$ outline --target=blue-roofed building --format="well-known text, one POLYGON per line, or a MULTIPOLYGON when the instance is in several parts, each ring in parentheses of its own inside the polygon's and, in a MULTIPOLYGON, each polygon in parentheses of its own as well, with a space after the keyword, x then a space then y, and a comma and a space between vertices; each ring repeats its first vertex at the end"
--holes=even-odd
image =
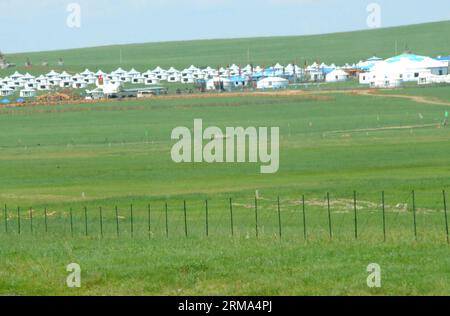
POLYGON ((367 59, 367 60, 363 62, 364 61, 359 62, 356 66, 356 68, 361 70, 364 71, 369 71, 377 64, 383 61, 383 59, 375 56, 372 57, 367 59))
POLYGON ((241 75, 236 75, 234 76, 230 76, 229 78, 233 83, 235 86, 236 87, 242 87, 246 86, 249 80, 247 76, 241 75))
POLYGON ((448 76, 449 72, 449 65, 448 61, 441 61, 429 57, 413 54, 405 53, 376 63, 369 71, 360 74, 360 84, 368 84, 376 87, 380 86, 385 87, 398 86, 398 82, 415 82, 419 83, 427 82, 427 78, 448 76))
POLYGON ((439 56, 436 58, 435 59, 439 61, 443 61, 450 62, 450 56, 439 56))

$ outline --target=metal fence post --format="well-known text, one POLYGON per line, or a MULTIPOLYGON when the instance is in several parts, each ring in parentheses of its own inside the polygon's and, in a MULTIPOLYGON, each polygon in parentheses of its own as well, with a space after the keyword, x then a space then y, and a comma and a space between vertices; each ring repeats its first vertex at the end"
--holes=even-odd
POLYGON ((306 222, 306 214, 305 199, 305 195, 302 195, 302 202, 303 224, 303 230, 305 242, 307 239, 306 222))
POLYGON ((256 238, 260 237, 259 236, 258 218, 258 203, 256 195, 255 197, 255 226, 256 238))
POLYGON ((47 212, 47 208, 44 208, 44 216, 45 228, 45 232, 48 233, 48 227, 47 212))
POLYGON ((166 229, 166 236, 168 239, 169 235, 168 220, 168 205, 166 201, 165 204, 165 221, 166 227, 165 225, 166 229))
POLYGON ((85 235, 88 236, 88 218, 87 211, 87 207, 84 208, 85 218, 85 235))
POLYGON ((6 203, 4 207, 4 211, 5 227, 5 233, 8 233, 8 212, 6 203))
POLYGON ((234 228, 233 213, 232 198, 230 198, 229 201, 230 216, 231 228, 231 236, 234 237, 234 228))
POLYGON ((71 207, 70 209, 70 221, 71 235, 73 238, 73 212, 71 207))
POLYGON ((332 227, 331 216, 330 199, 330 195, 328 191, 327 193, 327 203, 328 217, 329 231, 329 235, 330 241, 332 238, 332 227))
POLYGON ((133 210, 133 204, 131 204, 130 207, 130 228, 131 236, 133 239, 134 235, 134 227, 133 210))
POLYGON ((446 235, 447 243, 450 243, 449 234, 448 219, 447 210, 446 193, 444 189, 443 191, 443 197, 444 211, 445 223, 446 235))
POLYGON ((118 208, 119 207, 115 206, 116 220, 116 229, 117 237, 119 238, 120 235, 119 220, 118 208))
POLYGON ((354 191, 354 230, 355 238, 357 241, 358 237, 358 228, 357 211, 357 200, 356 191, 354 191))
POLYGON ((413 189, 412 194, 413 211, 413 217, 414 233, 415 239, 417 242, 417 228, 416 217, 416 213, 415 196, 415 192, 413 189))
POLYGON ((384 242, 386 242, 386 225, 385 208, 385 193, 386 192, 382 191, 382 216, 383 222, 382 220, 383 226, 383 232, 384 242))
POLYGON ((150 240, 151 237, 151 206, 152 205, 148 204, 148 236, 150 240))
POLYGON ((279 196, 277 200, 278 216, 278 220, 279 232, 279 236, 281 240, 282 234, 282 230, 281 215, 280 198, 279 196))
POLYGON ((188 233, 187 218, 187 210, 186 201, 185 199, 183 204, 184 214, 184 220, 185 232, 185 236, 188 237, 188 233))
POLYGON ((99 207, 100 224, 100 235, 103 240, 103 214, 102 207, 99 207))
POLYGON ((32 208, 31 206, 29 211, 30 219, 30 230, 32 234, 33 232, 33 215, 32 208))
POLYGON ((18 234, 21 234, 21 224, 20 211, 20 207, 17 208, 18 222, 18 234))
POLYGON ((206 224, 205 222, 206 226, 205 225, 206 232, 206 236, 209 237, 209 212, 208 201, 206 198, 205 203, 205 212, 206 224))

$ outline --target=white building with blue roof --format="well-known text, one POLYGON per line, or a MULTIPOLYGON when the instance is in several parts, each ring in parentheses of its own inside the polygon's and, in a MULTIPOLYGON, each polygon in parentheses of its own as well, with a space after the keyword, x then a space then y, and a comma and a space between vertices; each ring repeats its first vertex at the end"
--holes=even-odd
POLYGON ((402 82, 419 82, 419 79, 427 76, 447 76, 449 73, 449 62, 434 59, 429 57, 412 54, 403 54, 385 60, 381 62, 377 62, 369 71, 361 73, 359 78, 360 84, 368 84, 374 87, 387 87, 398 86, 402 82))

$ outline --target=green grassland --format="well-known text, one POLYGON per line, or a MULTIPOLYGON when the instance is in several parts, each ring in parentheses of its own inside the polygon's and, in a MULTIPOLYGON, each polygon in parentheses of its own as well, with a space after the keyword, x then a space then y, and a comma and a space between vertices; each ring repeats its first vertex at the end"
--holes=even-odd
POLYGON ((5 109, 0 110, 1 140, 0 174, 1 199, 7 206, 7 222, 0 216, 2 242, 0 257, 1 275, 0 294, 165 294, 174 295, 221 294, 258 295, 335 294, 339 295, 448 294, 449 271, 442 194, 449 184, 449 130, 439 126, 448 107, 417 103, 404 99, 384 98, 330 93, 327 98, 248 96, 236 96, 193 99, 161 99, 104 103, 92 105, 43 106, 5 109), (171 130, 178 126, 192 127, 194 118, 202 118, 206 126, 280 126, 280 171, 273 175, 260 175, 259 164, 174 164, 170 158, 171 130), (65 264, 78 262, 83 267, 83 288, 76 290, 65 288, 65 264), (374 290, 366 286, 366 266, 372 262, 379 262, 386 274, 382 288, 374 290), (411 192, 416 189, 416 215, 417 231, 415 235, 411 192), (355 240, 355 216, 352 197, 357 190, 357 240, 355 240), (381 191, 385 191, 385 236, 383 230, 381 191), (330 238, 326 192, 330 192, 330 213, 332 234, 330 238), (259 193, 257 225, 254 198, 256 189, 259 193), (418 126, 425 127, 387 130, 382 127, 418 126), (229 198, 232 198, 233 226, 232 232, 229 198), (305 223, 301 202, 305 194, 305 223), (280 212, 276 201, 280 195, 280 212), (208 216, 204 205, 208 199, 208 216))
MULTIPOLYGON (((142 71, 158 66, 165 67, 173 66, 180 68, 188 67, 192 64, 202 67, 210 66, 215 67, 234 63, 244 65, 251 62, 263 66, 268 66, 278 62, 286 64, 295 62, 302 65, 306 62, 310 64, 314 61, 341 64, 358 62, 374 55, 386 58, 402 52, 407 47, 417 53, 433 56, 449 54, 449 39, 450 21, 407 26, 343 33, 307 36, 276 37, 258 38, 155 43, 115 46, 110 46, 60 51, 14 54, 7 56, 10 61, 21 67, 29 56, 36 69, 27 69, 33 73, 43 72, 39 68, 43 61, 49 61, 49 68, 60 69, 56 64, 60 57, 64 59, 65 69, 73 71, 82 71, 87 67, 92 70, 101 69, 105 71, 111 71, 120 66, 127 69, 133 67, 142 71), (120 53, 122 49, 122 64, 120 64, 120 53)), ((0 72, 0 75, 8 74, 10 70, 0 72)), ((24 67, 18 69, 25 71, 24 67)))
MULTIPOLYGON (((297 86, 303 90, 322 90, 304 95, 278 96, 240 96, 232 94, 205 98, 160 98, 85 104, 0 108, 0 295, 39 295, 216 295, 449 295, 450 273, 442 189, 450 191, 450 130, 441 126, 447 106, 421 103, 405 98, 391 98, 389 94, 415 95, 447 101, 450 95, 448 87, 406 88, 383 92, 386 98, 331 91, 357 88, 355 82, 318 86, 297 86), (195 118, 203 119, 204 126, 273 126, 280 127, 280 171, 271 175, 260 174, 259 164, 175 164, 171 159, 171 131, 178 126, 192 127, 195 118), (70 289, 65 286, 66 264, 77 262, 82 266, 82 288, 70 289), (374 262, 382 267, 382 288, 370 289, 366 286, 367 265, 374 262), (357 194, 356 213, 353 198, 354 190, 357 194), (330 208, 325 197, 330 191, 330 208), (255 192, 260 196, 255 208, 255 192), (382 190, 385 198, 383 214, 382 190)), ((329 63, 355 62, 375 54, 387 57, 395 54, 395 40, 400 53, 407 44, 415 52, 428 55, 448 55, 450 21, 395 28, 315 36, 145 44, 11 55, 9 60, 21 65, 29 55, 37 68, 17 70, 41 74, 40 62, 47 59, 53 69, 58 58, 63 56, 68 70, 101 69, 108 71, 118 67, 120 48, 123 56, 122 67, 143 70, 159 65, 163 67, 212 66, 247 63, 250 48, 250 61, 261 65, 319 60, 329 63)), ((11 68, 0 75, 10 74, 11 68)))
POLYGON ((398 94, 412 96, 423 96, 431 99, 445 101, 450 101, 450 87, 447 85, 433 85, 435 86, 417 87, 419 86, 407 87, 401 88, 383 91, 382 92, 387 95, 392 94, 398 94))

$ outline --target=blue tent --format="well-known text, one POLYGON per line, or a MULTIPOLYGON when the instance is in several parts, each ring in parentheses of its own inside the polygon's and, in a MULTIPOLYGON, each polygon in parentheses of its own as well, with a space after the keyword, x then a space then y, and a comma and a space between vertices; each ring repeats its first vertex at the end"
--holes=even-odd
POLYGON ((25 99, 21 98, 18 98, 16 101, 16 103, 21 103, 19 104, 25 103, 25 99))
POLYGON ((326 75, 331 72, 337 69, 333 67, 321 67, 320 70, 324 75, 326 75))
POLYGON ((450 61, 450 56, 443 56, 441 57, 437 57, 436 60, 443 61, 450 61))
POLYGON ((245 76, 241 76, 237 75, 235 76, 231 76, 229 79, 234 82, 246 82, 247 78, 245 76))
POLYGON ((261 72, 256 72, 252 74, 252 79, 253 81, 257 81, 263 77, 264 77, 264 74, 261 72))
POLYGON ((2 104, 10 104, 11 103, 9 99, 6 98, 2 100, 0 102, 2 104))

